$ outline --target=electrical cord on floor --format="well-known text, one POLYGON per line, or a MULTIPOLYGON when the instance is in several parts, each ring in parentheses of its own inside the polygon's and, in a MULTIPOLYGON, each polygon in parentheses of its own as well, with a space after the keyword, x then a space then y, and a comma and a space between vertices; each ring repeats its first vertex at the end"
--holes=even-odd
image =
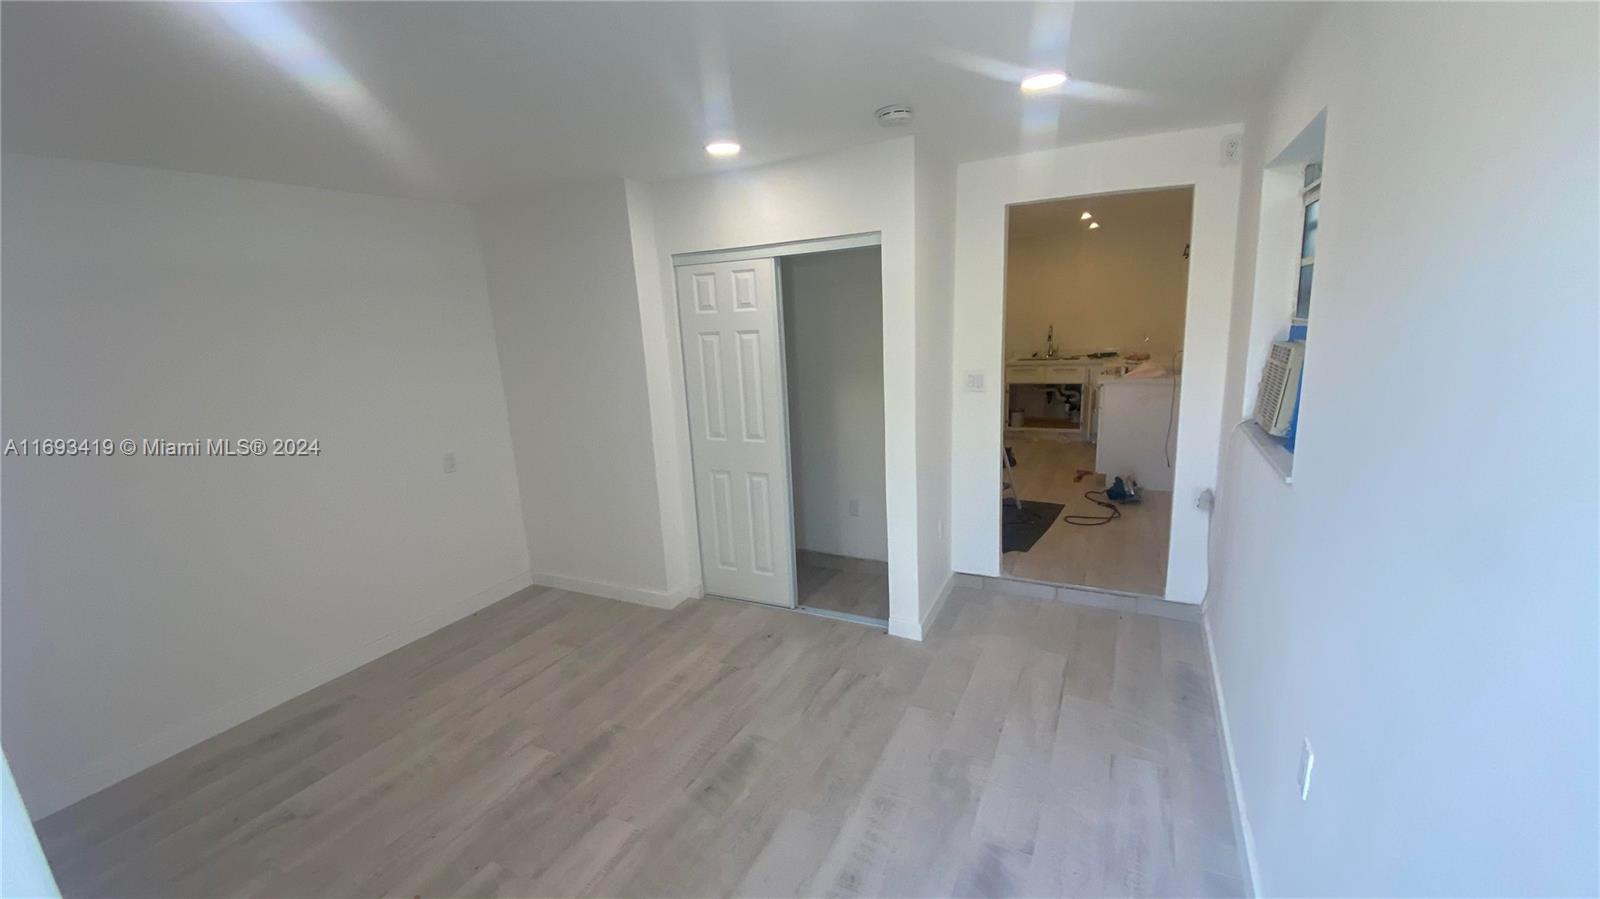
POLYGON ((1173 456, 1172 435, 1178 397, 1179 374, 1178 361, 1185 351, 1181 349, 1174 353, 1171 369, 1172 387, 1166 433, 1163 445, 1166 464, 1169 469, 1173 469, 1175 464, 1173 456))
POLYGON ((1109 514, 1102 516, 1075 514, 1065 515, 1062 520, 1069 525, 1084 526, 1097 526, 1104 525, 1121 517, 1121 510, 1106 497, 1106 491, 1086 491, 1082 496, 1097 505, 1109 510, 1109 514), (1100 498, 1096 499, 1096 493, 1100 498))

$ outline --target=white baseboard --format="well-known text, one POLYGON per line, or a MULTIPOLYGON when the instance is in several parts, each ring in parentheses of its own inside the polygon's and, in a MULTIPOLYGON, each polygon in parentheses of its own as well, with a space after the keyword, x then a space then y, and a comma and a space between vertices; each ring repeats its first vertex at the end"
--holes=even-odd
POLYGON ((29 816, 37 821, 203 741, 224 732, 268 710, 532 585, 530 572, 524 572, 488 588, 450 602, 360 644, 356 644, 337 657, 313 661, 252 692, 194 716, 175 727, 72 772, 43 772, 30 787, 29 816))
POLYGON ((671 610, 698 593, 696 588, 684 588, 677 590, 657 590, 613 584, 606 582, 545 572, 532 572, 531 579, 534 584, 662 609, 671 610))
POLYGON ((1258 896, 1260 882, 1252 831, 1250 827, 1231 736, 1228 714, 1213 642, 1209 617, 1203 615, 1201 619, 1208 661, 1211 670, 1219 727, 1226 763, 1227 784, 1233 798, 1235 839, 1240 851, 1247 895, 1258 896))
POLYGON ((887 623, 887 633, 891 636, 917 641, 922 641, 922 630, 919 622, 890 618, 887 623))
POLYGON ((887 627, 889 635, 912 640, 921 641, 952 592, 956 582, 956 575, 952 572, 947 577, 936 599, 919 621, 909 621, 901 619, 890 618, 887 627))

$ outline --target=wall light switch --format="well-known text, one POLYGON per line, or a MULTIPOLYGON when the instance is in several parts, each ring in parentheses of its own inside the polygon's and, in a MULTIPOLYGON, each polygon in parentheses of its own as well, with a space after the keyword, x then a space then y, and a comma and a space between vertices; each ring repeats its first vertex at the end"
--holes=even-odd
POLYGON ((452 451, 443 455, 443 471, 447 474, 454 473, 457 467, 456 456, 452 451))
POLYGON ((986 380, 984 371, 969 371, 965 373, 964 389, 973 392, 982 392, 986 390, 985 380, 986 380))
POLYGON ((851 499, 848 504, 848 513, 850 517, 860 517, 860 501, 856 499, 851 499))
POLYGON ((1300 760, 1298 779, 1298 784, 1300 788, 1300 798, 1304 801, 1308 799, 1315 756, 1311 745, 1308 739, 1303 739, 1302 753, 1300 760))

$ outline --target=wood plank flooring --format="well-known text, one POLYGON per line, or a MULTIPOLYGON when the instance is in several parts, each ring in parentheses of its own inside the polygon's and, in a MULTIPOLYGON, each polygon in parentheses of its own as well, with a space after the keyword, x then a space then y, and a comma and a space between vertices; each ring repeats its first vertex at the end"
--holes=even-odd
POLYGON ((958 589, 920 645, 853 624, 708 598, 670 612, 534 587, 373 662, 43 820, 38 829, 65 896, 651 896, 1222 895, 1242 889, 1206 659, 1197 624, 958 589))
MULTIPOLYGON (((1006 576, 1073 586, 1086 586, 1160 597, 1165 593, 1172 495, 1170 491, 1145 490, 1142 504, 1120 506, 1123 517, 1106 525, 1087 527, 1069 525, 1059 519, 1027 553, 1003 553, 1000 567, 1006 576)), ((1101 515, 1106 511, 1083 497, 1085 491, 1105 489, 1105 477, 1091 473, 1078 483, 1073 480, 1077 469, 1093 469, 1095 448, 1092 443, 1012 436, 1006 437, 1018 460, 1013 474, 1021 498, 1063 504, 1063 514, 1101 515)))
POLYGON ((889 614, 888 578, 887 564, 881 561, 841 556, 805 550, 797 552, 797 599, 800 606, 887 621, 889 614))

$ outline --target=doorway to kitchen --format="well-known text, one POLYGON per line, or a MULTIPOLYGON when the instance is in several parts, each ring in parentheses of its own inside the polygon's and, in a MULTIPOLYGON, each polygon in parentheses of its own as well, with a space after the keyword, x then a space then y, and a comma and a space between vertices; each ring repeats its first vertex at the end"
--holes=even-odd
POLYGON ((1165 593, 1187 292, 1193 188, 1184 187, 1042 201, 1008 206, 1005 278, 1005 435, 1003 456, 1001 573, 1010 578, 1157 597, 1165 593))

